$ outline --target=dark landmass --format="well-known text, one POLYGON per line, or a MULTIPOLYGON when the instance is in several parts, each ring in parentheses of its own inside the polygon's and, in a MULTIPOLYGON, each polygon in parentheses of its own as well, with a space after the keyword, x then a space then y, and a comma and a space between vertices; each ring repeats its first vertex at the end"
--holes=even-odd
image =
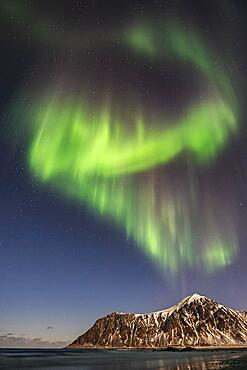
POLYGON ((176 305, 165 310, 146 314, 121 313, 115 312, 97 320, 93 326, 68 346, 68 348, 114 348, 119 349, 123 348, 156 349, 165 349, 171 351, 183 350, 190 351, 198 348, 210 350, 220 348, 243 348, 247 347, 247 313, 231 309, 220 304, 204 296, 195 294, 184 299, 176 305))

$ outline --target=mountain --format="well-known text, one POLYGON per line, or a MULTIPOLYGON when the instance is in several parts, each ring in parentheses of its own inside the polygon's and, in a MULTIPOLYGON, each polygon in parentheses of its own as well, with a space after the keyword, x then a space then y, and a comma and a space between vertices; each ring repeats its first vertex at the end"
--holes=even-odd
POLYGON ((170 308, 160 311, 151 313, 143 314, 121 313, 115 312, 97 320, 93 326, 68 346, 70 348, 90 347, 117 348, 142 348, 176 346, 240 346, 247 345, 247 313, 238 311, 224 306, 204 296, 198 294, 194 294, 185 298, 178 304, 170 308))

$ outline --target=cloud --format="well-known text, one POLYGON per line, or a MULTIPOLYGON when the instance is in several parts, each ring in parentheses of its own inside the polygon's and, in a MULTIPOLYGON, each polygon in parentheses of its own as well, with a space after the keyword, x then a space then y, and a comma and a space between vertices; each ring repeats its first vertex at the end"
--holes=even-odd
POLYGON ((35 338, 31 338, 21 335, 22 336, 17 336, 12 333, 5 333, 7 334, 0 335, 0 348, 17 348, 15 347, 24 348, 22 347, 29 348, 60 348, 65 346, 69 343, 68 342, 60 341, 50 341, 39 337, 35 338))

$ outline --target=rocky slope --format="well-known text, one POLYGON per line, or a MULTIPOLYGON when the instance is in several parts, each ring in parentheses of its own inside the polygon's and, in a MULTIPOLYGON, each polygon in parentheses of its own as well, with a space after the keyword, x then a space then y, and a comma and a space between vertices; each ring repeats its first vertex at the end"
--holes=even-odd
POLYGON ((119 313, 115 312, 97 320, 93 326, 86 332, 69 345, 69 348, 92 347, 102 347, 107 348, 118 347, 122 348, 126 347, 139 348, 178 346, 232 346, 247 345, 247 316, 246 312, 242 312, 228 308, 204 296, 195 294, 184 299, 176 305, 166 310, 145 314, 119 313))

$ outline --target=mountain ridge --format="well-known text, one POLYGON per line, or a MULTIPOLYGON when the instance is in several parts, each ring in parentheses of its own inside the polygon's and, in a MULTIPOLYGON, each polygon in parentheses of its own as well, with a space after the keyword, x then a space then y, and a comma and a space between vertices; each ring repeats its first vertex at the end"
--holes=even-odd
POLYGON ((175 305, 163 310, 139 314, 131 313, 113 312, 97 320, 92 327, 70 344, 67 348, 161 348, 171 346, 176 346, 180 347, 187 346, 195 347, 206 346, 240 346, 247 345, 247 313, 243 311, 234 310, 216 302, 209 298, 194 292, 191 296, 187 296, 175 305))

